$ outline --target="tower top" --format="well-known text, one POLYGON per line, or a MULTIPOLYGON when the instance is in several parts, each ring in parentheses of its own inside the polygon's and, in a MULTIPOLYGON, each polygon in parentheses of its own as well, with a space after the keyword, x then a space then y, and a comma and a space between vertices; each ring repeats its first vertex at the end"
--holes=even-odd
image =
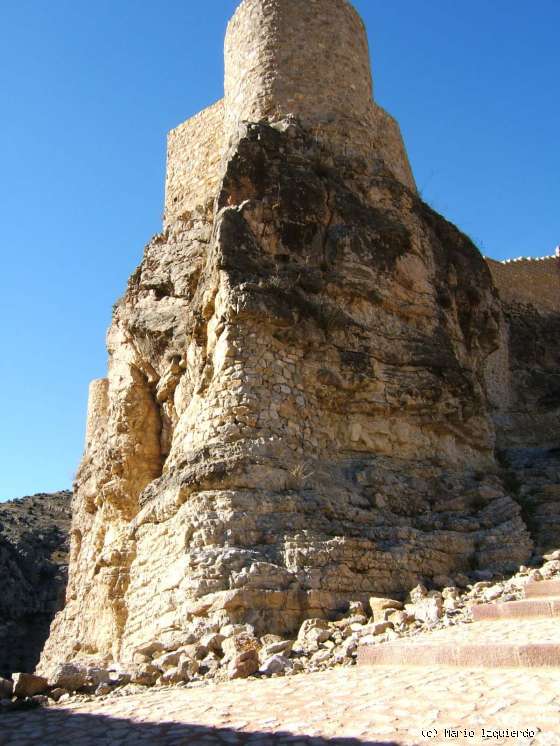
POLYGON ((242 135, 241 122, 277 122, 295 115, 309 136, 332 154, 361 159, 374 173, 391 175, 411 190, 416 189, 398 123, 374 101, 368 42, 365 27, 358 13, 347 0, 243 0, 228 24, 224 46, 225 66, 224 98, 170 132, 168 139, 165 215, 166 225, 195 206, 210 202, 222 176, 223 159, 242 135))
POLYGON ((308 124, 330 123, 336 119, 353 118, 363 120, 372 102, 372 81, 367 36, 362 19, 347 0, 243 0, 228 25, 225 41, 225 100, 226 118, 232 127, 240 120, 258 121, 262 119, 275 120, 292 113, 308 124))

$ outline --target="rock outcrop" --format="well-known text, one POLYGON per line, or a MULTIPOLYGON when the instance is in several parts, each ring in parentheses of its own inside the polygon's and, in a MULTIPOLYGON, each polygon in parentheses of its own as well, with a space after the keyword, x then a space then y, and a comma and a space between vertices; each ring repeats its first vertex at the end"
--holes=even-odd
POLYGON ((560 255, 557 249, 556 255, 536 260, 520 260, 504 263, 488 261, 501 299, 502 314, 498 348, 486 362, 486 377, 491 413, 496 427, 498 460, 503 468, 503 476, 511 493, 522 507, 522 515, 529 528, 539 554, 555 549, 560 542, 560 255))
POLYGON ((63 605, 67 574, 71 495, 68 491, 49 494, 40 494, 0 503, 0 677, 6 677, 15 671, 32 672, 38 661, 41 650, 48 635, 50 624, 55 614, 63 605))
MULTIPOLYGON (((316 0, 310 16, 307 4, 294 0, 244 0, 227 32, 226 98, 170 136, 165 231, 152 240, 115 311, 108 336, 109 376, 91 384, 86 450, 77 478, 66 607, 56 618, 37 672, 48 677, 58 662, 75 661, 90 665, 149 663, 155 655, 177 650, 238 624, 251 624, 256 634, 293 635, 305 618, 334 618, 352 600, 366 604, 371 595, 401 597, 419 582, 443 586, 476 569, 513 570, 530 556, 533 544, 494 454, 495 426, 488 407, 485 378, 487 358, 499 348, 503 311, 487 264, 469 239, 419 199, 396 123, 372 101, 366 36, 355 12, 345 0, 316 0), (235 39, 254 52, 255 65, 236 74, 235 39), (342 45, 321 43, 322 35, 332 40, 333 17, 342 45), (331 52, 345 64, 333 65, 331 52)), ((255 655, 243 650, 231 658, 233 667, 258 667, 255 655)))

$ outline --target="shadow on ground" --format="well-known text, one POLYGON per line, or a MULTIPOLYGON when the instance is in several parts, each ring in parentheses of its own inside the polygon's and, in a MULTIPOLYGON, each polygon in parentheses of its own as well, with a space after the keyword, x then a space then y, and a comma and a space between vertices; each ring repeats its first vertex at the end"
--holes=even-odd
MULTIPOLYGON (((216 744, 264 746, 281 746, 286 743, 295 746, 400 746, 399 742, 364 738, 326 738, 309 735, 296 735, 283 731, 275 733, 255 732, 244 732, 227 728, 218 728, 178 722, 138 722, 97 714, 75 713, 64 710, 46 708, 22 712, 14 712, 0 715, 0 746, 81 746, 135 746, 139 744, 153 744, 157 746, 192 746, 207 744, 216 744)), ((310 702, 310 710, 315 707, 310 702)))

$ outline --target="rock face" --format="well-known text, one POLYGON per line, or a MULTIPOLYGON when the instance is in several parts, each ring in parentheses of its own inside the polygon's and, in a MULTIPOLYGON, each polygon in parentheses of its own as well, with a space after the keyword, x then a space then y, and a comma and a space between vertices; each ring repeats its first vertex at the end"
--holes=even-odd
POLYGON ((1 580, 0 607, 0 677, 6 677, 14 671, 32 672, 37 662, 54 615, 63 605, 67 574, 71 492, 64 491, 52 494, 39 494, 7 502, 0 503, 0 574, 1 580))
POLYGON ((506 263, 488 261, 502 301, 502 313, 498 348, 486 362, 486 375, 491 411, 496 427, 498 456, 508 488, 522 507, 523 517, 533 536, 538 554, 555 549, 560 542, 560 254, 558 248, 555 255, 537 260, 518 260, 506 263))
MULTIPOLYGON (((354 10, 343 0, 316 0, 312 15, 300 0, 244 0, 227 30, 225 100, 173 131, 169 139, 165 231, 152 240, 115 311, 108 337, 109 375, 91 386, 86 449, 78 475, 66 606, 54 622, 38 671, 47 676, 57 663, 73 660, 99 665, 140 661, 155 651, 176 650, 230 624, 250 623, 258 634, 292 635, 306 618, 332 617, 353 599, 367 603, 370 596, 401 595, 416 584, 488 567, 496 571, 516 567, 531 554, 532 542, 494 458, 495 428, 488 409, 484 375, 487 358, 498 349, 503 312, 487 264, 467 237, 423 203, 417 195, 398 127, 372 100, 366 36, 354 10), (250 70, 235 62, 237 45, 257 61, 250 70), (345 63, 335 66, 329 56, 334 17, 340 41, 332 52, 345 63)), ((259 668, 254 655, 235 663, 259 668)))

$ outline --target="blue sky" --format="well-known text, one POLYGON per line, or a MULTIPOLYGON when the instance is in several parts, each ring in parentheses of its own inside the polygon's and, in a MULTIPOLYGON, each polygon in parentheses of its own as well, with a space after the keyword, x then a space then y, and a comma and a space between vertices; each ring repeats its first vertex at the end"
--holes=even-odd
MULTIPOLYGON (((0 422, 0 500, 69 486, 81 456, 88 381, 106 374, 104 338, 113 303, 122 293, 148 239, 161 228, 166 131, 223 95, 222 33, 237 0, 151 0, 5 0, 0 6, 1 181, 0 188, 1 241, 0 306, 3 335, 0 374, 3 413, 0 422)), ((555 0, 470 0, 469 4, 442 0, 354 0, 370 34, 376 100, 399 119, 420 191, 428 202, 471 235, 485 254, 497 258, 548 254, 560 242, 559 53, 560 4, 555 0)))

